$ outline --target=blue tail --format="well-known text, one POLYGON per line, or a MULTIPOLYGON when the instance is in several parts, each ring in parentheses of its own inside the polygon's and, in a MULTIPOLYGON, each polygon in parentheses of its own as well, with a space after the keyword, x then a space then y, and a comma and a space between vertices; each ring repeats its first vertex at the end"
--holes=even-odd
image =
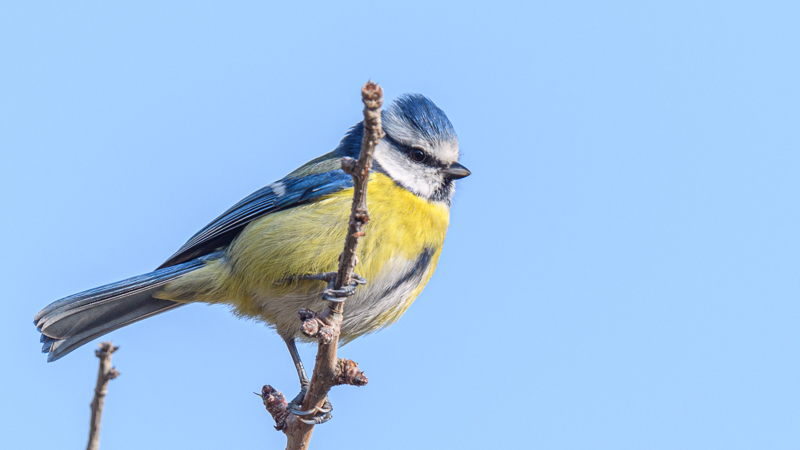
POLYGON ((142 275, 93 289, 64 298, 52 303, 39 312, 33 320, 41 334, 42 353, 49 353, 48 362, 57 360, 84 344, 111 331, 143 319, 177 307, 184 304, 151 297, 163 285, 187 273, 202 267, 205 261, 221 257, 219 252, 183 263, 167 267, 142 275))

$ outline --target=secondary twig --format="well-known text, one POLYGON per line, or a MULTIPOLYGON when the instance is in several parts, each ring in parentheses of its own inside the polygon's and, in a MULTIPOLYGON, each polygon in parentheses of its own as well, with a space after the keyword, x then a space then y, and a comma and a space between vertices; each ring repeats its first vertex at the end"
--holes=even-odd
POLYGON ((119 372, 111 365, 112 354, 120 347, 114 347, 111 341, 99 343, 99 350, 94 351, 96 355, 100 360, 97 381, 93 399, 91 405, 91 416, 89 440, 87 446, 87 450, 99 450, 99 439, 104 402, 107 391, 109 381, 119 376, 119 372))
MULTIPOLYGON (((350 284, 356 262, 356 251, 359 239, 364 235, 363 228, 369 220, 366 198, 367 187, 374 149, 383 136, 381 124, 382 89, 377 84, 370 81, 362 89, 362 99, 364 103, 364 132, 360 154, 357 161, 347 157, 342 158, 342 169, 354 178, 354 196, 345 244, 340 260, 336 279, 328 288, 339 289, 350 284)), ((347 384, 359 386, 365 385, 368 381, 355 362, 337 358, 337 352, 344 307, 344 301, 331 301, 323 313, 318 314, 306 309, 300 310, 299 315, 303 323, 301 331, 308 336, 316 337, 319 342, 314 371, 302 407, 303 411, 318 410, 323 407, 329 391, 335 385, 347 384)), ((287 435, 287 450, 307 449, 314 426, 301 420, 287 411, 287 402, 280 392, 268 385, 263 387, 261 395, 263 401, 276 423, 276 427, 287 435)))

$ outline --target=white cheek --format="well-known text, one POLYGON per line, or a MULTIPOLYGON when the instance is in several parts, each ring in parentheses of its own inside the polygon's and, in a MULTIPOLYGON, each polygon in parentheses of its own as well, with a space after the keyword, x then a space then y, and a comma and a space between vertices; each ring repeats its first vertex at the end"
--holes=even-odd
POLYGON ((433 169, 414 165, 402 155, 391 149, 385 141, 381 141, 375 149, 375 159, 388 174, 392 178, 408 188, 418 195, 429 197, 433 195, 438 184, 436 171, 433 169))

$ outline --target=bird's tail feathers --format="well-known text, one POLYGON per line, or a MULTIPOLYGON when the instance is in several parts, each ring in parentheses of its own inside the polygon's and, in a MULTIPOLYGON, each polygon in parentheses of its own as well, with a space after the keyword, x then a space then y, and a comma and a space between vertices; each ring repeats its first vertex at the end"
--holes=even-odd
POLYGON ((49 353, 48 362, 57 360, 84 344, 96 338, 119 328, 143 319, 175 308, 184 304, 176 302, 154 298, 153 294, 166 284, 185 274, 202 267, 205 261, 221 257, 219 253, 212 254, 186 262, 76 294, 51 303, 36 315, 34 322, 41 334, 42 352, 49 353))

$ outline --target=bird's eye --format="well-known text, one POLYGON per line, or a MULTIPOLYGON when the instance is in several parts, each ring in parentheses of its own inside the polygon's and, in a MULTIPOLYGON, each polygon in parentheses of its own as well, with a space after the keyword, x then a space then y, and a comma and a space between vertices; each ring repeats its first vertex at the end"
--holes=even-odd
POLYGON ((417 162, 423 162, 426 158, 426 154, 423 150, 416 148, 415 148, 411 150, 410 155, 413 160, 417 162))

